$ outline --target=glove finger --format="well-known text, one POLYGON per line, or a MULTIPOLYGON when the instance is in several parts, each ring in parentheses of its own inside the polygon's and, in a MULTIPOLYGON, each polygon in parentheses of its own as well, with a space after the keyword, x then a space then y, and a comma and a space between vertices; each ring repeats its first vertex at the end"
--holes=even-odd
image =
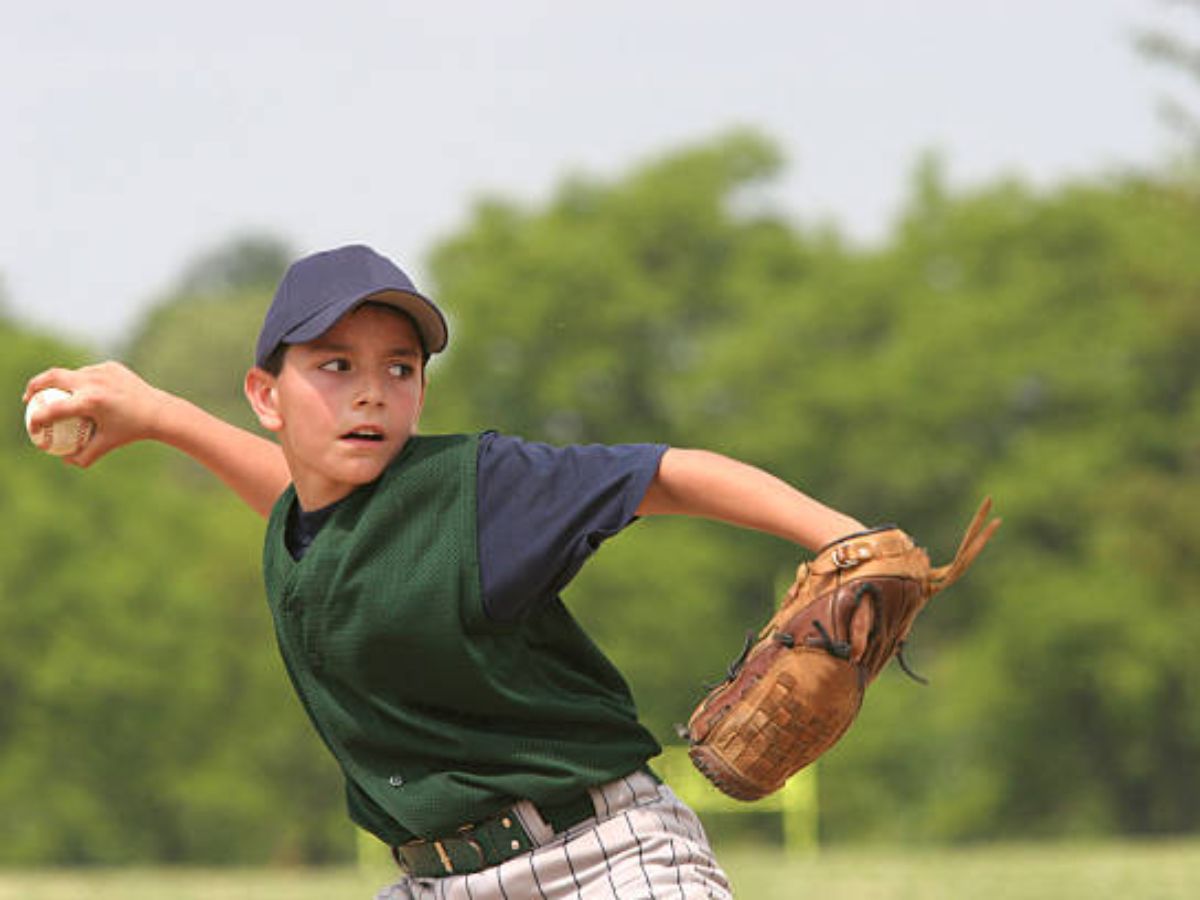
POLYGON ((874 625, 875 615, 874 605, 869 597, 864 596, 860 599, 850 621, 850 629, 851 661, 858 663, 862 661, 867 651, 869 638, 874 625))

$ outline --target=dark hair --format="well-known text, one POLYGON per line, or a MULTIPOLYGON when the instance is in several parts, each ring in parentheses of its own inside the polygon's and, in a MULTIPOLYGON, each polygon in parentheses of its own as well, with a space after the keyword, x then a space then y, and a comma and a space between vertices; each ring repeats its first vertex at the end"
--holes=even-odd
MULTIPOLYGON (((366 307, 381 308, 401 316, 409 322, 418 338, 422 352, 422 371, 428 363, 431 355, 428 350, 423 336, 414 318, 404 310, 385 302, 373 300, 368 300, 353 309, 357 310, 366 307)), ((280 342, 268 356, 261 368, 273 376, 277 377, 281 374, 287 349, 291 345, 280 342)))
POLYGON ((260 368, 276 378, 281 374, 288 344, 280 343, 275 348, 270 354, 260 368))

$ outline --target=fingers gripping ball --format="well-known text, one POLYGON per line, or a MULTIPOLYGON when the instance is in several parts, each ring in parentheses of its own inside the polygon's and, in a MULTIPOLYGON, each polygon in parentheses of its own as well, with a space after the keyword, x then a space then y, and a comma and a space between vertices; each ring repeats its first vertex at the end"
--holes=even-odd
POLYGON ((26 430, 34 444, 49 453, 58 456, 69 456, 83 449, 93 436, 96 424, 90 418, 76 417, 60 418, 42 427, 35 433, 30 426, 31 419, 34 413, 42 408, 50 406, 71 396, 69 392, 56 388, 46 388, 35 394, 30 400, 26 408, 25 418, 26 430))

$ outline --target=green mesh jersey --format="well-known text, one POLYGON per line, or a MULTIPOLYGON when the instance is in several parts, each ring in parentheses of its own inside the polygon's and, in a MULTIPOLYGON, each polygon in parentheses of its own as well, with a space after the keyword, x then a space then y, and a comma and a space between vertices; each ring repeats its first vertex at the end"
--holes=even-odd
POLYGON ((296 498, 291 488, 277 501, 268 525, 264 554, 265 581, 279 646, 288 672, 305 709, 345 774, 350 815, 357 823, 392 845, 416 837, 435 837, 485 817, 521 798, 552 803, 634 770, 660 748, 639 722, 626 682, 556 598, 515 624, 497 624, 484 616, 477 553, 476 490, 477 436, 413 437, 382 476, 344 499, 299 562, 284 547, 285 523, 296 498))

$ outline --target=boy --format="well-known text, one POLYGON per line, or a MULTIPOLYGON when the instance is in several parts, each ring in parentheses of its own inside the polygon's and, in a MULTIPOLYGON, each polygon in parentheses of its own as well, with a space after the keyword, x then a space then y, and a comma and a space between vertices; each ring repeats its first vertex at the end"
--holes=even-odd
POLYGON ((760 470, 715 454, 646 444, 552 448, 495 433, 421 437, 416 430, 426 395, 425 364, 448 343, 443 314, 392 262, 361 245, 306 256, 288 268, 265 318, 244 390, 261 424, 279 443, 240 430, 148 385, 119 364, 45 372, 30 381, 25 395, 53 385, 74 395, 32 421, 34 429, 55 416, 84 415, 98 423, 92 443, 67 461, 84 467, 125 442, 150 438, 173 445, 202 462, 268 520, 263 568, 278 644, 293 684, 317 731, 342 767, 351 818, 389 845, 406 876, 378 896, 391 898, 728 897, 731 891, 696 818, 645 765, 661 748, 639 722, 623 678, 569 616, 558 595, 598 545, 642 515, 700 515, 778 535, 813 550, 863 527, 760 470))

